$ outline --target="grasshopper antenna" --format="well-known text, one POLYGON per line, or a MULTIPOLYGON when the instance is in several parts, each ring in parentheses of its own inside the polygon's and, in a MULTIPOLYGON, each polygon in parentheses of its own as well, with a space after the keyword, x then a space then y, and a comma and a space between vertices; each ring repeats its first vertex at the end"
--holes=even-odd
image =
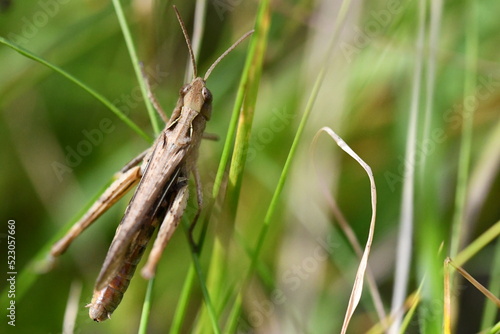
POLYGON ((235 48, 244 40, 254 32, 254 30, 251 30, 245 34, 230 47, 213 63, 207 71, 204 77, 204 81, 206 81, 210 75, 213 70, 224 57, 235 48))
POLYGON ((185 24, 184 23, 176 6, 174 5, 173 4, 173 8, 176 14, 178 20, 180 24, 188 48, 191 61, 193 68, 193 79, 197 77, 197 70, 196 63, 193 51, 191 46, 191 42, 186 30, 185 24))

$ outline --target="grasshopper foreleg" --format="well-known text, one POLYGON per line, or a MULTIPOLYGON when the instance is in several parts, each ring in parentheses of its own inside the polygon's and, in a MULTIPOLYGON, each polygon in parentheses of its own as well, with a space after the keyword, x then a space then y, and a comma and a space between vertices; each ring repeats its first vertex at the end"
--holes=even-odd
POLYGON ((220 138, 217 134, 209 133, 204 132, 202 136, 202 138, 207 140, 218 141, 220 138))
POLYGON ((144 79, 146 90, 148 94, 148 98, 154 107, 157 112, 165 123, 167 123, 169 119, 165 112, 159 103, 154 94, 148 77, 144 69, 142 62, 140 64, 142 75, 144 79))
POLYGON ((149 157, 145 159, 145 156, 152 151, 150 149, 149 147, 148 149, 144 151, 140 154, 127 163, 117 174, 116 178, 119 178, 120 174, 122 174, 126 172, 132 168, 138 165, 140 162, 144 160, 146 163, 149 159, 149 157))

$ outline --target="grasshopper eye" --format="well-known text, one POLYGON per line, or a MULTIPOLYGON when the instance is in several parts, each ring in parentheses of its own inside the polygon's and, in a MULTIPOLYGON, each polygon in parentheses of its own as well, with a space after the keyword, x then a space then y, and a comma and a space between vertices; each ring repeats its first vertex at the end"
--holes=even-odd
POLYGON ((203 87, 202 90, 202 94, 204 98, 205 101, 211 101, 212 99, 212 95, 210 91, 205 87, 203 87))
POLYGON ((187 93, 191 87, 191 85, 189 84, 187 84, 183 86, 180 91, 180 95, 184 96, 186 93, 187 95, 187 93))

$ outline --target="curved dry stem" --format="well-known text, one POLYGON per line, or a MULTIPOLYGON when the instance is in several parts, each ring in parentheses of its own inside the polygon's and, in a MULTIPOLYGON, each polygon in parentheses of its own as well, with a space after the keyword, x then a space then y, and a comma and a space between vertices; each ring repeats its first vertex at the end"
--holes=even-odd
MULTIPOLYGON (((334 198, 331 194, 325 182, 320 182, 321 176, 315 163, 316 159, 314 157, 314 147, 312 147, 311 152, 312 157, 311 160, 317 176, 317 183, 335 219, 358 257, 361 259, 363 255, 363 249, 350 225, 342 211, 338 206, 334 198)), ((381 295, 378 289, 374 275, 369 266, 367 269, 367 283, 373 299, 374 305, 382 327, 387 330, 389 325, 388 318, 384 308, 381 295)))
POLYGON ((370 167, 346 144, 344 140, 331 129, 327 127, 322 127, 316 134, 313 140, 313 146, 315 146, 319 135, 323 132, 327 133, 335 141, 339 147, 357 161, 366 172, 370 180, 371 194, 372 217, 371 218, 368 239, 366 243, 356 275, 344 320, 342 327, 341 333, 346 333, 349 322, 360 300, 362 292, 364 278, 367 268, 368 258, 373 240, 376 216, 376 188, 373 174, 370 167))

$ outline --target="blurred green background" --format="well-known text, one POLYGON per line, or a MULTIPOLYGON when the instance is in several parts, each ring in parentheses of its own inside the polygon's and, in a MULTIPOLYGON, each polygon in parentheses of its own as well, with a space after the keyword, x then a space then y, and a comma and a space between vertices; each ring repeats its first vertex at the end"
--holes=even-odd
MULTIPOLYGON (((322 188, 331 192, 362 246, 366 241, 371 214, 369 181, 361 168, 323 135, 316 147, 311 148, 312 138, 321 127, 328 126, 338 133, 374 171, 378 194, 377 224, 370 262, 387 314, 391 305, 400 219, 411 108, 416 108, 417 150, 415 172, 413 245, 408 296, 427 276, 421 304, 406 333, 432 333, 443 324, 442 263, 446 255, 454 256, 452 222, 457 216, 463 231, 462 249, 499 220, 500 70, 498 55, 500 2, 494 0, 445 2, 440 10, 427 1, 352 1, 332 55, 325 60, 342 1, 270 1, 270 28, 236 219, 224 219, 224 205, 216 205, 217 217, 211 221, 201 261, 205 274, 224 267, 217 284, 224 288, 208 291, 220 306, 221 328, 239 289, 243 289, 243 310, 237 331, 263 333, 339 333, 359 260, 338 228, 322 188), (253 248, 316 77, 325 63, 328 67, 268 233, 252 285, 240 287, 249 264, 249 250, 253 248), (464 144, 470 146, 463 210, 457 196, 460 153, 464 144), (210 256, 214 238, 222 239, 224 265, 215 268, 210 256), (418 30, 423 29, 423 48, 417 49, 418 30), (434 41, 430 29, 434 19, 439 29, 434 41), (435 137, 423 144, 423 128, 435 137), (462 126, 471 126, 472 137, 463 136, 462 126), (425 21, 419 21, 419 8, 425 4, 425 21), (422 59, 421 72, 414 71, 422 59)), ((0 93, 1 215, 0 289, 4 291, 7 273, 5 235, 9 218, 16 220, 16 268, 19 274, 68 222, 76 220, 118 169, 150 145, 92 96, 56 72, 0 44, 0 93)), ((108 98, 153 139, 154 135, 143 101, 138 94, 138 85, 113 6, 108 0, 1 1, 0 35, 62 68, 108 98)), ((90 320, 84 307, 90 301, 94 281, 128 201, 123 199, 79 238, 61 258, 55 269, 26 283, 26 294, 16 300, 16 328, 7 326, 3 298, 1 328, 3 333, 60 333, 71 285, 82 284, 75 327, 75 333, 136 333, 147 284, 138 274, 111 320, 98 325, 90 320)), ((144 62, 158 99, 166 111, 172 110, 184 80, 188 52, 170 2, 137 0, 122 2, 140 60, 144 62)), ((213 114, 206 131, 220 136, 219 142, 203 141, 198 162, 206 199, 210 197, 248 47, 247 42, 235 49, 215 70, 206 84, 214 95, 213 114)), ((217 57, 255 23, 259 1, 215 0, 206 2, 205 26, 198 63, 201 75, 217 57)), ((154 287, 149 333, 168 332, 191 261, 186 235, 180 228, 165 251, 154 287)), ((483 329, 486 298, 465 280, 456 280, 453 303, 456 333, 475 333, 483 329)), ((464 267, 485 286, 500 280, 493 272, 499 257, 498 239, 477 253, 464 267)), ((197 280, 184 317, 181 332, 212 332, 200 313, 203 297, 197 280)), ((364 333, 379 322, 367 288, 348 332, 364 333)), ((195 2, 176 2, 191 35, 195 2)), ((187 221, 195 212, 190 204, 187 221)))

